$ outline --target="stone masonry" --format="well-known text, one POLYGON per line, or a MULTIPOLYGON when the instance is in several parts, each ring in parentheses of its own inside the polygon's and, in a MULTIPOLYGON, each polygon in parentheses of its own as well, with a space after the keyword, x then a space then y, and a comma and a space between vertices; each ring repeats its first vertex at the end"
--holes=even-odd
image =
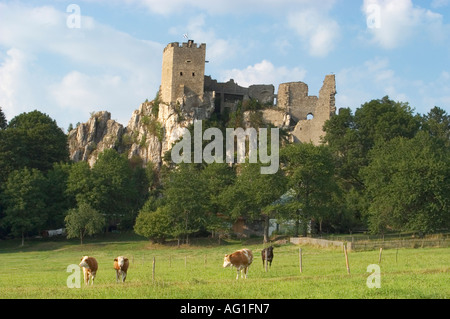
POLYGON ((223 83, 204 75, 205 67, 206 44, 196 44, 192 39, 181 45, 177 42, 168 44, 164 50, 163 55, 161 86, 161 100, 169 105, 179 103, 183 108, 200 110, 204 107, 210 107, 213 102, 215 106, 215 112, 223 113, 226 108, 233 109, 239 101, 250 99, 256 99, 268 107, 263 112, 264 119, 277 124, 282 123, 284 128, 289 127, 293 141, 319 144, 323 135, 322 128, 326 120, 335 114, 335 96, 336 92, 335 75, 326 75, 319 97, 309 95, 308 85, 302 82, 292 82, 280 84, 276 95, 273 84, 262 84, 252 85, 248 88, 240 86, 232 79, 223 83), (273 102, 277 99, 276 108, 273 102))

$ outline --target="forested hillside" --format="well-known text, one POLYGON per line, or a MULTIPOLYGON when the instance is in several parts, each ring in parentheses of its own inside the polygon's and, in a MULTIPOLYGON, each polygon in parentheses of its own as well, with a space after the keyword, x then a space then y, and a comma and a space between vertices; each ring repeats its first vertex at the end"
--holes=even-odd
MULTIPOLYGON (((159 167, 150 162, 145 165, 136 156, 130 157, 121 151, 120 144, 116 143, 101 152, 92 167, 85 161, 73 162, 69 160, 68 137, 48 115, 35 111, 18 115, 8 122, 0 108, 0 238, 36 236, 48 229, 67 228, 68 236, 77 237, 114 229, 132 230, 156 242, 172 238, 188 242, 191 236, 211 234, 228 233, 233 222, 241 216, 249 220, 261 220, 267 226, 269 218, 294 221, 294 232, 301 235, 306 233, 306 226, 311 220, 314 233, 326 232, 345 233, 363 229, 377 234, 392 231, 414 231, 430 233, 450 228, 450 116, 441 108, 435 107, 427 114, 418 114, 406 103, 395 102, 386 97, 363 104, 354 113, 348 108, 342 109, 324 125, 323 145, 293 143, 280 131, 280 168, 276 174, 262 175, 259 170, 261 163, 228 164, 224 163, 176 164, 170 161, 170 152, 165 152, 163 164, 159 167), (82 217, 86 211, 99 218, 84 221, 82 217)), ((250 118, 252 127, 269 127, 258 113, 263 105, 239 105, 235 112, 222 116, 215 114, 203 123, 203 128, 216 127, 223 131, 228 127, 244 127, 244 118, 250 118)))

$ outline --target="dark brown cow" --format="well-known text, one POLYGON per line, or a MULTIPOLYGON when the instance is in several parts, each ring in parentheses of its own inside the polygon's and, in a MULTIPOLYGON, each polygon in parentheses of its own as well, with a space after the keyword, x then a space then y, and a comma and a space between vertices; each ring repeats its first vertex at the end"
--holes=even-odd
POLYGON ((235 253, 225 255, 224 260, 223 267, 225 268, 230 266, 232 267, 236 267, 237 271, 237 275, 236 280, 238 280, 239 276, 239 271, 241 271, 241 278, 247 278, 248 269, 251 264, 253 260, 253 254, 251 250, 247 249, 241 249, 241 250, 234 252, 235 253))
POLYGON ((274 255, 273 254, 273 247, 271 246, 262 250, 261 253, 263 265, 264 268, 266 257, 266 250, 267 252, 267 261, 270 267, 273 260, 274 255))

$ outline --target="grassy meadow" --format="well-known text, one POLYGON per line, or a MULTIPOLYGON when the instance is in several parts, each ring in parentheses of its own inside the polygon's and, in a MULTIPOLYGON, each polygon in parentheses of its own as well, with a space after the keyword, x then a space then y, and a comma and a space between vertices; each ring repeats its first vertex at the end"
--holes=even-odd
POLYGON ((341 249, 333 248, 326 249, 303 245, 303 273, 299 271, 299 247, 291 244, 275 245, 273 265, 268 272, 264 271, 260 253, 263 247, 261 239, 253 239, 246 241, 227 241, 218 246, 217 241, 201 239, 188 246, 156 245, 136 236, 110 236, 91 240, 81 246, 78 241, 58 240, 33 240, 20 247, 18 241, 0 241, 0 253, 2 262, 0 266, 0 298, 94 298, 221 299, 293 299, 324 298, 351 299, 355 298, 448 299, 450 295, 450 248, 431 248, 383 250, 381 265, 381 288, 369 289, 366 284, 367 278, 372 274, 366 270, 369 264, 378 264, 379 251, 349 252, 349 259, 351 275, 347 274, 344 255, 341 249), (84 285, 80 271, 81 288, 67 288, 67 279, 72 273, 66 271, 70 264, 78 264, 82 255, 95 256, 99 263, 99 270, 93 287, 84 285), (222 268, 223 255, 245 247, 252 249, 255 257, 249 271, 249 279, 235 281, 236 269, 222 268), (131 260, 126 283, 116 283, 112 260, 119 255, 125 255, 131 260), (152 278, 153 258, 155 258, 155 279, 152 278))

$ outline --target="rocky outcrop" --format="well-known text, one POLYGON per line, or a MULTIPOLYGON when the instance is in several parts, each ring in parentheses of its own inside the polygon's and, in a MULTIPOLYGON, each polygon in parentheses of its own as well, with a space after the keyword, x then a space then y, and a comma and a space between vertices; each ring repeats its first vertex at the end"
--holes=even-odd
POLYGON ((125 131, 124 126, 111 119, 111 115, 108 111, 103 111, 92 114, 88 122, 78 125, 77 128, 69 132, 68 138, 70 157, 74 162, 83 161, 87 161, 92 166, 98 157, 98 155, 106 149, 117 147, 125 131))
POLYGON ((133 113, 126 127, 111 119, 111 114, 105 111, 94 113, 86 123, 81 124, 75 129, 69 132, 68 136, 70 157, 74 162, 87 161, 91 167, 95 164, 99 154, 106 149, 113 148, 122 153, 126 153, 129 159, 145 166, 150 161, 158 167, 163 161, 164 155, 180 137, 181 130, 187 127, 196 120, 203 120, 210 117, 214 109, 214 105, 211 98, 207 98, 201 106, 195 107, 182 102, 170 105, 153 101, 143 103, 133 113))

